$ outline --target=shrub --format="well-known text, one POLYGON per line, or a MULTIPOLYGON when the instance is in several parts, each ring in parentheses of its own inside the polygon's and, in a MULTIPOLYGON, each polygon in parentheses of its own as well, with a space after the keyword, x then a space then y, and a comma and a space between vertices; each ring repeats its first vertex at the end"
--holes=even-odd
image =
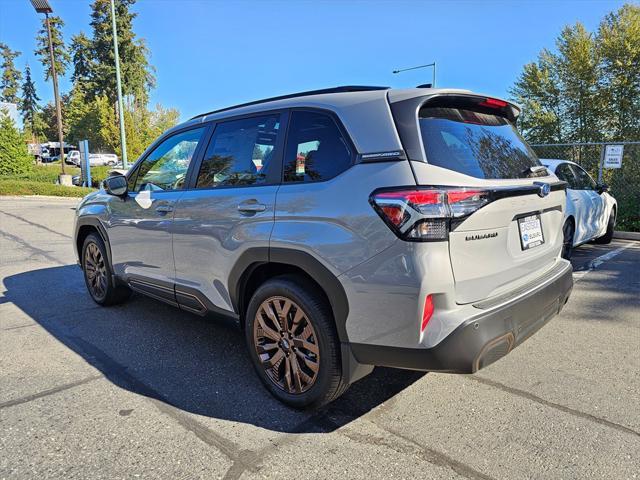
POLYGON ((28 172, 33 167, 33 158, 28 152, 26 144, 9 116, 0 111, 0 175, 21 174, 28 172))
MULTIPOLYGON (((32 169, 26 172, 6 176, 7 179, 17 179, 26 180, 49 183, 56 183, 61 172, 60 166, 46 164, 48 165, 34 165, 32 169)), ((78 175, 80 171, 77 167, 65 166, 66 173, 73 175, 78 175)))
POLYGON ((64 186, 51 183, 39 182, 26 180, 12 179, 0 179, 0 195, 44 195, 66 197, 83 197, 94 190, 89 188, 64 186))

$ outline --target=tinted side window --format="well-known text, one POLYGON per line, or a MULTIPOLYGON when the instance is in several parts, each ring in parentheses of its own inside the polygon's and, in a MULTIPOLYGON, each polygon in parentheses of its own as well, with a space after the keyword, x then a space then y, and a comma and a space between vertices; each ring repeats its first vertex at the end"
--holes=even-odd
POLYGON ((158 145, 145 159, 139 166, 134 191, 149 190, 175 190, 183 188, 187 171, 199 141, 206 128, 201 127, 176 134, 168 138, 158 145))
POLYGON ((235 186, 265 183, 269 169, 274 167, 272 160, 280 126, 280 114, 272 114, 258 117, 254 117, 221 123, 217 125, 208 147, 198 174, 196 188, 213 188, 223 186, 235 186))
POLYGON ((559 165, 556 169, 555 174, 559 179, 568 183, 568 188, 573 189, 578 189, 575 177, 571 169, 569 164, 564 163, 559 165))
POLYGON ((571 165, 572 168, 577 179, 577 184, 579 189, 588 190, 594 190, 596 186, 595 182, 593 180, 590 176, 585 170, 580 167, 576 165, 571 165))
POLYGON ((332 178, 350 167, 352 163, 353 155, 348 143, 331 117, 323 113, 306 111, 293 111, 288 133, 284 164, 284 182, 305 182, 325 180, 332 178))

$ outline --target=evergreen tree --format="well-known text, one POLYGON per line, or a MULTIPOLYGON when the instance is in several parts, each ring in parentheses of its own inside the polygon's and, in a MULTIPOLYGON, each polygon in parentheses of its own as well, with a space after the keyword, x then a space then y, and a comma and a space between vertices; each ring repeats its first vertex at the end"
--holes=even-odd
POLYGON ((518 121, 520 127, 532 143, 549 143, 562 142, 564 138, 562 124, 563 116, 559 83, 556 65, 556 57, 547 50, 543 50, 539 56, 538 61, 524 66, 523 72, 510 92, 523 108, 522 114, 518 121))
MULTIPOLYGON (((116 88, 111 15, 109 0, 94 0, 92 5, 91 38, 82 33, 73 37, 70 48, 73 70, 72 75, 73 87, 71 93, 64 100, 64 118, 66 135, 70 142, 88 139, 92 149, 114 152, 121 156, 121 150, 116 103, 116 88)), ((137 38, 133 31, 133 21, 137 15, 130 10, 136 0, 115 0, 122 85, 125 98, 124 118, 127 141, 127 151, 130 158, 135 158, 165 130, 177 124, 179 117, 178 110, 162 108, 159 104, 153 111, 147 108, 149 90, 155 85, 153 70, 148 60, 148 51, 142 39, 137 38)), ((51 122, 55 122, 55 113, 51 111, 51 122)))
POLYGON ((635 140, 640 137, 640 6, 628 4, 604 18, 596 33, 589 33, 581 23, 564 28, 557 40, 555 53, 543 50, 536 61, 525 66, 510 92, 514 99, 524 107, 523 115, 519 121, 520 127, 527 138, 534 143, 581 142, 608 140, 635 140))
POLYGON ((599 26, 598 33, 599 53, 601 60, 603 96, 607 106, 608 132, 612 140, 636 140, 640 138, 640 5, 627 4, 617 11, 606 16, 599 26))
POLYGON ((72 37, 70 47, 72 66, 73 64, 73 70, 71 79, 73 83, 81 82, 85 91, 91 86, 86 83, 91 82, 91 75, 95 67, 92 57, 92 42, 82 31, 81 33, 72 37))
MULTIPOLYGON (((64 41, 62 30, 65 24, 63 20, 57 16, 49 17, 56 72, 60 78, 64 76, 71 60, 70 55, 64 41)), ((43 19, 41 28, 36 38, 37 48, 34 53, 45 68, 45 79, 49 80, 51 76, 51 66, 48 34, 46 23, 46 19, 43 19)))
POLYGON ((556 58, 556 66, 561 88, 560 94, 564 110, 563 113, 566 120, 567 134, 566 140, 576 142, 601 141, 601 113, 600 96, 598 90, 598 70, 599 60, 594 37, 580 22, 574 25, 565 27, 561 33, 557 41, 558 54, 556 58))
POLYGON ((22 174, 27 172, 32 168, 33 158, 28 152, 26 144, 20 134, 10 117, 2 110, 0 110, 0 175, 22 174))
POLYGON ((20 52, 11 50, 6 44, 0 42, 0 56, 2 59, 2 77, 0 81, 0 99, 5 102, 19 104, 20 100, 18 93, 22 76, 21 72, 15 67, 14 61, 16 57, 20 55, 20 52))
POLYGON ((22 86, 22 101, 20 106, 20 110, 22 114, 24 127, 30 131, 33 135, 37 135, 37 116, 39 108, 38 103, 40 99, 37 95, 35 85, 32 79, 29 65, 27 64, 25 68, 24 79, 22 86))
MULTIPOLYGON (((148 91, 155 86, 155 79, 152 68, 148 60, 149 52, 143 40, 137 38, 133 30, 133 21, 137 15, 129 10, 136 0, 115 0, 118 41, 123 95, 129 97, 129 101, 141 105, 146 105, 148 100, 148 91)), ((92 97, 104 94, 115 104, 117 94, 110 4, 109 0, 95 0, 92 5, 91 24, 93 30, 92 51, 95 62, 92 67, 90 77, 95 85, 94 90, 86 92, 92 97)))

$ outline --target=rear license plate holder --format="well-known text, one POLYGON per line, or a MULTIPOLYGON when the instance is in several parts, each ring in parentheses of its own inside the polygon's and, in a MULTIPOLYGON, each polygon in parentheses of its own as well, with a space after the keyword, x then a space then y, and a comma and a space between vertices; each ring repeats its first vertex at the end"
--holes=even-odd
POLYGON ((521 246, 522 250, 527 250, 541 245, 545 243, 540 214, 533 214, 518 218, 518 226, 521 246))

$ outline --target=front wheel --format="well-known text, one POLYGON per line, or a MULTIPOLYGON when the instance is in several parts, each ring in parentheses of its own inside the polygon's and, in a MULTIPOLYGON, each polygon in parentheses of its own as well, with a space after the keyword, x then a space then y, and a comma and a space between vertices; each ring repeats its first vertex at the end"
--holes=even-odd
POLYGON ((101 238, 95 233, 91 233, 85 239, 82 250, 82 266, 86 285, 90 295, 95 302, 103 306, 114 305, 126 301, 129 297, 131 293, 130 289, 126 286, 116 284, 107 258, 105 245, 101 238))
POLYGON ((342 394, 348 386, 345 382, 340 360, 340 345, 330 309, 325 299, 315 291, 318 287, 301 277, 283 276, 269 280, 259 287, 252 297, 247 309, 246 326, 246 340, 255 370, 269 392, 284 403, 296 408, 320 407, 332 401, 342 394))
POLYGON ((570 220, 566 220, 563 226, 563 244, 561 256, 565 259, 570 261, 573 251, 573 245, 575 229, 574 226, 573 221, 569 219, 570 220))

